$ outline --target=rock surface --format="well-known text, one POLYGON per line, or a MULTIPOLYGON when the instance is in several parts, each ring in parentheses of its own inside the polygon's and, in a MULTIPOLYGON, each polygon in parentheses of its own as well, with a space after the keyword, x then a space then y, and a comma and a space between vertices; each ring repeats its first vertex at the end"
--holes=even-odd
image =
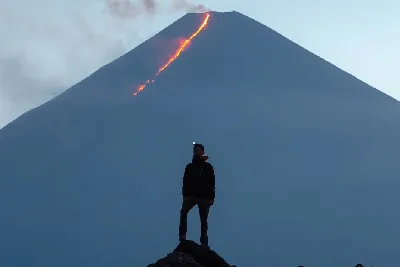
POLYGON ((153 264, 148 265, 147 267, 236 267, 236 266, 228 264, 225 260, 214 251, 209 248, 200 245, 195 242, 190 240, 187 240, 182 242, 175 248, 173 252, 169 253, 166 257, 160 259, 153 264))

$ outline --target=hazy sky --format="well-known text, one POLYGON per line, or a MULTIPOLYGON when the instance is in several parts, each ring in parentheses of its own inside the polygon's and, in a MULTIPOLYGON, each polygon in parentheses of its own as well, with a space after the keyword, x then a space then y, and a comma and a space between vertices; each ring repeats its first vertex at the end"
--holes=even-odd
POLYGON ((217 11, 228 11, 235 10, 251 17, 272 28, 297 43, 355 76, 395 98, 400 99, 400 16, 400 0, 383 0, 379 1, 365 0, 282 0, 276 1, 254 0, 209 0, 188 2, 184 0, 162 0, 162 6, 150 0, 145 1, 147 6, 140 5, 141 0, 131 0, 131 4, 123 7, 116 5, 120 3, 130 4, 128 0, 30 0, 10 1, 0 0, 0 128, 26 111, 48 100, 87 76, 105 64, 131 49, 200 4, 217 11))

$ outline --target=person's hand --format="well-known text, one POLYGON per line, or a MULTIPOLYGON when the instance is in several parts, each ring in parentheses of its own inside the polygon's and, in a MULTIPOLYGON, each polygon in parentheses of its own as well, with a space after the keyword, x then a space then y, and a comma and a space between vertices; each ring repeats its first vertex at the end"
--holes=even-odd
POLYGON ((214 203, 214 199, 212 199, 209 201, 209 205, 212 206, 214 203))

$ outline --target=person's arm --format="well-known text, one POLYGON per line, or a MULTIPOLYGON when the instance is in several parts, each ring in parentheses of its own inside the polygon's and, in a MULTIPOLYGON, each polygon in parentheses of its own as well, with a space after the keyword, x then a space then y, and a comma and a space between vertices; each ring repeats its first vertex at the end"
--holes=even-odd
POLYGON ((185 168, 183 177, 182 190, 182 195, 183 197, 187 197, 189 192, 188 193, 189 189, 189 173, 188 168, 189 170, 189 163, 185 168))
POLYGON ((211 192, 211 199, 214 200, 215 198, 215 174, 213 166, 210 163, 210 174, 209 181, 211 192))

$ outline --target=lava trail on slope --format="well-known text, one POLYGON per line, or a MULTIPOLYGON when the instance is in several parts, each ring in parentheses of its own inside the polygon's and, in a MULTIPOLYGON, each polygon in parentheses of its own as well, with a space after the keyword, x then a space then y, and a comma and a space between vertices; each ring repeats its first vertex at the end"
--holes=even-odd
MULTIPOLYGON (((190 37, 183 42, 181 44, 174 54, 174 55, 170 57, 166 64, 161 67, 155 75, 156 76, 157 76, 167 68, 174 61, 178 58, 183 51, 185 49, 189 46, 192 40, 203 30, 204 30, 208 23, 210 17, 210 13, 205 13, 205 16, 203 21, 199 28, 190 37)), ((155 81, 155 77, 153 80, 147 80, 145 83, 138 86, 136 91, 132 94, 135 96, 140 92, 144 90, 147 85, 147 84, 152 83, 155 81)))

